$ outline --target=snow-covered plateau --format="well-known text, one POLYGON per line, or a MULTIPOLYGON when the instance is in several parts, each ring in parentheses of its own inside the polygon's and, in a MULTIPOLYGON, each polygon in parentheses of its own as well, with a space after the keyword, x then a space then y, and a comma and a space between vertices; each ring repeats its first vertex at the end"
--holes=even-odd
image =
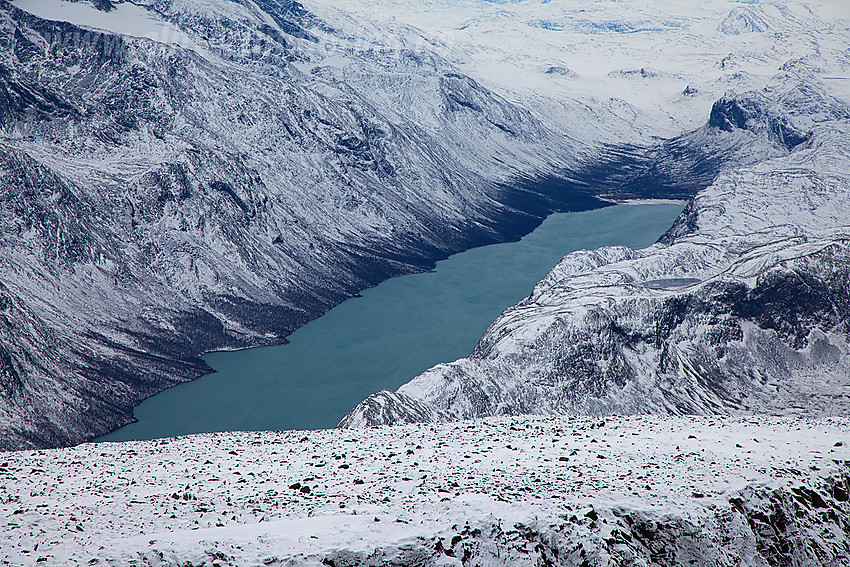
POLYGON ((6 453, 0 461, 0 563, 11 565, 52 565, 223 566, 227 565, 330 566, 659 566, 736 567, 801 566, 845 567, 850 564, 850 419, 766 416, 716 417, 633 416, 604 418, 506 417, 445 424, 390 426, 369 429, 206 434, 144 442, 85 444, 73 448, 6 453))

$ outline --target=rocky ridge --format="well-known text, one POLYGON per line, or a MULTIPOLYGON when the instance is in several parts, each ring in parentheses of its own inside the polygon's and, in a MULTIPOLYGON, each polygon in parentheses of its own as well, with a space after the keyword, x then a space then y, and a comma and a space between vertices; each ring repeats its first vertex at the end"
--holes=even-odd
POLYGON ((85 444, 69 449, 7 453, 0 464, 0 563, 21 565, 317 565, 363 566, 379 564, 437 566, 472 564, 517 566, 548 565, 578 566, 691 565, 702 567, 799 565, 833 567, 846 565, 850 552, 850 457, 846 438, 850 425, 846 418, 756 417, 738 418, 639 416, 606 418, 496 418, 447 424, 386 427, 371 429, 207 434, 143 442, 85 444))

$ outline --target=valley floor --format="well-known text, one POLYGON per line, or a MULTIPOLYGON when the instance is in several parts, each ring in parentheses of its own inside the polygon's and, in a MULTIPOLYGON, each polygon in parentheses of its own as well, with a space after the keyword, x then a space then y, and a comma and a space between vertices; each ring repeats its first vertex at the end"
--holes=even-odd
POLYGON ((86 444, 66 449, 8 453, 0 458, 0 563, 6 565, 328 565, 333 567, 383 564, 412 565, 850 565, 850 418, 633 416, 598 419, 517 417, 370 429, 207 434, 145 442, 86 444))

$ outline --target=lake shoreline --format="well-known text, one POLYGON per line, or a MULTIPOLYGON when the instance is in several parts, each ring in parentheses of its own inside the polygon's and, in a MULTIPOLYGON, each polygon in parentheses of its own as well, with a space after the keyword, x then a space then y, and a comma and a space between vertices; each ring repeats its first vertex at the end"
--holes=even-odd
MULTIPOLYGON (((415 272, 403 278, 390 278, 378 285, 363 290, 357 303, 346 301, 331 309, 320 317, 301 327, 290 335, 288 345, 211 352, 204 356, 205 363, 215 368, 222 356, 238 357, 243 362, 237 363, 238 368, 249 367, 253 363, 245 362, 242 357, 260 356, 265 357, 262 353, 270 349, 283 349, 298 350, 303 336, 322 335, 315 339, 316 348, 326 348, 322 343, 331 340, 321 334, 330 335, 337 331, 312 331, 311 326, 331 315, 331 320, 340 316, 334 312, 347 312, 355 308, 355 304, 369 301, 376 292, 376 288, 398 288, 400 295, 395 304, 381 308, 388 322, 382 325, 389 326, 397 324, 393 319, 396 310, 405 311, 406 305, 420 301, 416 293, 405 289, 406 284, 396 281, 416 278, 443 277, 442 270, 459 262, 474 262, 468 269, 462 266, 451 268, 459 273, 472 270, 471 279, 480 278, 486 269, 493 269, 491 279, 505 279, 506 275, 502 263, 514 263, 514 270, 519 272, 520 281, 510 284, 516 286, 509 297, 499 298, 498 305, 483 306, 484 315, 478 316, 477 325, 470 335, 456 342, 461 343, 454 351, 453 339, 443 339, 426 326, 417 332, 439 344, 445 354, 432 360, 427 364, 422 363, 387 371, 393 376, 397 377, 392 383, 370 383, 371 386, 396 387, 437 362, 449 361, 468 354, 489 324, 505 308, 513 304, 529 293, 535 283, 546 274, 569 249, 563 249, 562 244, 552 243, 553 249, 547 249, 546 237, 543 233, 537 234, 541 226, 560 226, 562 230, 570 224, 565 218, 581 219, 584 214, 587 218, 585 224, 575 227, 579 232, 591 232, 595 227, 606 224, 608 218, 616 219, 618 215, 631 215, 638 219, 649 211, 659 212, 665 210, 663 221, 655 220, 651 227, 652 235, 644 235, 640 248, 652 243, 670 227, 681 209, 681 204, 671 205, 653 205, 645 204, 641 206, 632 205, 617 207, 604 207, 576 213, 555 214, 543 220, 538 228, 519 240, 472 248, 435 263, 437 270, 415 272), (511 246, 530 247, 537 254, 542 254, 536 266, 526 266, 515 263, 522 262, 526 254, 517 252, 516 258, 507 252, 500 252, 499 247, 506 247, 507 251, 511 246), (486 260, 493 254, 497 254, 494 260, 486 260), (503 258, 497 256, 504 253, 509 255, 503 258), (482 266, 476 267, 475 262, 482 262, 482 266), (496 264, 488 267, 488 262, 496 264), (568 215, 580 215, 572 217, 568 215)), ((245 408, 235 409, 230 406, 232 399, 243 395, 238 392, 232 392, 228 395, 204 393, 206 395, 219 396, 218 402, 217 410, 201 407, 194 398, 201 397, 197 392, 205 392, 204 387, 197 385, 198 380, 172 388, 137 406, 139 419, 150 421, 151 417, 146 413, 148 407, 159 402, 149 402, 155 398, 164 399, 183 396, 181 403, 173 402, 168 410, 163 409, 164 415, 154 419, 154 423, 164 420, 179 421, 183 418, 175 418, 174 413, 194 411, 200 415, 206 412, 216 413, 223 422, 231 425, 214 428, 212 419, 207 420, 208 426, 199 428, 203 430, 264 429, 314 429, 322 427, 317 421, 308 421, 307 425, 281 426, 291 424, 285 421, 262 426, 252 425, 254 417, 245 408), (195 389, 197 395, 177 394, 187 388, 195 389), (241 411, 243 422, 228 414, 241 411)), ((336 338, 339 348, 352 358, 346 363, 345 372, 352 374, 368 372, 356 367, 366 364, 358 358, 365 355, 358 348, 372 356, 380 356, 380 352, 368 343, 356 345, 363 338, 355 334, 354 336, 336 338), (354 348, 348 343, 355 343, 354 348)), ((364 386, 355 394, 350 394, 348 402, 336 397, 334 393, 328 394, 332 399, 327 404, 336 404, 339 414, 335 420, 326 419, 323 426, 332 428, 340 418, 366 395, 370 394, 369 388, 364 386)), ((484 291, 474 293, 472 298, 454 295, 455 287, 462 288, 465 284, 460 280, 450 281, 438 292, 446 295, 442 301, 454 301, 459 303, 461 308, 467 308, 467 303, 479 300, 475 293, 484 294, 484 291)), ((263 384, 252 386, 259 389, 266 388, 270 391, 262 393, 251 404, 258 406, 257 412, 273 412, 278 411, 266 402, 266 398, 279 395, 272 392, 274 380, 270 375, 265 375, 263 384)), ((145 428, 136 422, 128 428, 97 438, 96 441, 122 440, 132 438, 131 431, 136 430, 140 431, 145 428)), ((178 427, 174 431, 159 426, 154 433, 146 434, 141 437, 150 438, 196 432, 178 427)), ((615 238, 594 243, 590 240, 582 240, 581 248, 612 244, 629 244, 615 238)), ((372 319, 373 313, 356 316, 363 318, 339 324, 343 326, 362 327, 372 319)), ((322 355, 311 358, 312 354, 299 363, 304 369, 323 364, 322 355)), ((223 379, 219 371, 203 375, 200 380, 208 386, 213 382, 220 383, 223 379)), ((433 310, 427 302, 423 307, 425 315, 415 313, 404 315, 412 320, 434 315, 427 315, 433 310)), ((460 321, 445 323, 451 326, 470 326, 462 317, 460 321)), ((305 395, 301 383, 289 384, 293 390, 305 395)), ((407 356, 404 348, 391 346, 399 350, 394 356, 401 358, 407 356)), ((335 389, 330 378, 325 378, 324 388, 328 390, 335 389)), ((308 406, 323 406, 321 398, 317 401, 303 403, 308 406)), ((451 317, 454 309, 448 309, 446 313, 439 314, 441 318, 451 317)), ((400 334, 407 332, 406 326, 402 325, 394 332, 400 334)), ((281 412, 302 412, 300 408, 296 407, 281 412)), ((421 338, 414 334, 411 341, 415 345, 421 338)), ((392 359, 377 366, 397 364, 392 359)), ((372 331, 380 334, 383 330, 380 325, 372 331)), ((578 234, 575 238, 588 238, 587 234, 578 234)), ((433 303, 437 306, 441 300, 435 299, 433 303)), ((619 221, 608 224, 620 225, 619 221)), ((222 383, 214 388, 225 387, 222 383)), ((277 364, 269 361, 262 364, 277 364)), ((307 419, 312 420, 313 416, 308 415, 307 419)), ((364 309, 361 305, 355 309, 364 309)), ((291 391, 288 395, 297 395, 291 391)), ((444 324, 437 321, 435 325, 444 324)), ((313 409, 305 413, 313 413, 313 409)))

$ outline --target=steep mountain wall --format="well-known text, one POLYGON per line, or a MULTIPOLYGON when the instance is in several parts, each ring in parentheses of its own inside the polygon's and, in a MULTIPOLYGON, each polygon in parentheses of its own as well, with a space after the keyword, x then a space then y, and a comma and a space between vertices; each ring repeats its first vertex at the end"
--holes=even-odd
POLYGON ((360 290, 394 275, 423 269, 454 251, 523 234, 552 209, 593 207, 602 204, 583 191, 540 190, 531 179, 556 173, 553 163, 569 157, 568 145, 527 111, 509 103, 426 52, 373 51, 383 38, 356 21, 339 22, 359 32, 355 38, 293 3, 116 3, 104 13, 85 3, 57 6, 80 11, 105 32, 34 16, 4 1, 0 13, 0 127, 0 190, 4 206, 0 212, 4 327, 0 331, 0 448, 73 444, 128 422, 133 406, 148 395, 209 370, 197 356, 209 350, 278 343, 297 327, 360 290), (346 57, 374 86, 367 94, 322 60, 346 57), (169 32, 138 37, 150 27, 169 32))

